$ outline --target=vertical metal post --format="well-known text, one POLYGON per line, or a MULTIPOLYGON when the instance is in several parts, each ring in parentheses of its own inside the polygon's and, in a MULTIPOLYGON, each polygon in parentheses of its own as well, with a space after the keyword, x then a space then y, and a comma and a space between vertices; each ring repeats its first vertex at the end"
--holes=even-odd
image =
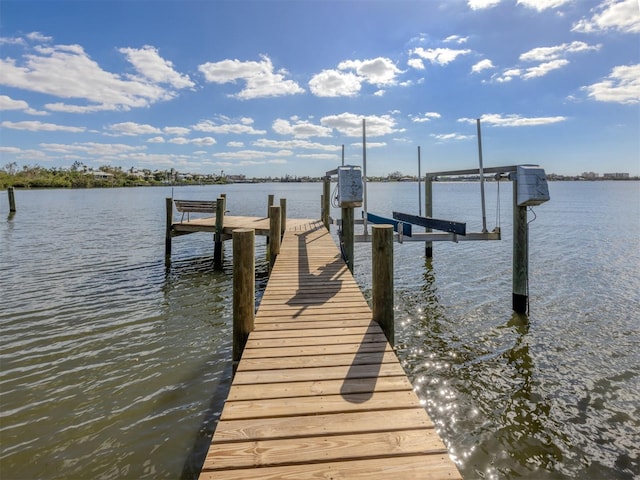
POLYGON ((345 147, 343 143, 342 145, 342 166, 346 165, 345 164, 345 147))
POLYGON ((422 216, 422 208, 421 187, 421 148, 422 147, 418 146, 418 188, 419 202, 418 200, 419 208, 419 216, 422 216))
MULTIPOLYGON (((433 177, 426 175, 425 178, 425 217, 433 217, 433 177)), ((427 241, 425 244, 425 254, 426 258, 433 258, 433 242, 427 241)), ((429 228, 425 228, 425 232, 429 233, 433 230, 429 228)))
POLYGON ((366 120, 367 119, 363 118, 362 128, 363 140, 363 178, 364 196, 364 200, 363 209, 364 213, 363 218, 364 234, 368 236, 367 223, 367 215, 368 211, 367 206, 367 174, 366 151, 366 120))
POLYGON ((480 186, 481 192, 482 219, 483 230, 481 231, 484 233, 488 232, 487 227, 486 215, 485 196, 484 181, 483 164, 482 149, 481 132, 480 119, 477 119, 477 135, 478 139, 479 161, 480 186))
POLYGON ((512 304, 513 310, 519 313, 526 313, 528 300, 528 239, 527 206, 521 207, 517 205, 517 191, 518 187, 516 177, 514 173, 512 176, 513 188, 513 269, 512 273, 513 277, 512 304))
POLYGON ((373 320, 379 324, 385 334, 390 345, 394 347, 394 305, 393 262, 393 225, 372 225, 372 232, 373 237, 372 250, 372 308, 373 320))
POLYGON ((233 233, 233 338, 232 361, 237 364, 240 359, 249 334, 254 329, 255 305, 255 256, 254 252, 255 240, 255 233, 253 229, 235 229, 233 233))
POLYGON ((166 201, 166 220, 165 243, 165 263, 170 262, 172 243, 171 231, 173 218, 173 199, 167 196, 166 201))

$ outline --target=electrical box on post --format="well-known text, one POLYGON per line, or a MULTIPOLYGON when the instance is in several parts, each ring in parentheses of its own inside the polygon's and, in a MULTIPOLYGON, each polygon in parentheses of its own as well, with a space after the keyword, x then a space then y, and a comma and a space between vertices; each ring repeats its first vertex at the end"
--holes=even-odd
POLYGON ((362 177, 360 167, 354 166, 342 166, 337 168, 338 180, 338 190, 337 194, 339 206, 343 208, 350 207, 359 207, 362 205, 363 195, 363 190, 362 177))
POLYGON ((544 169, 537 166, 517 166, 516 178, 517 198, 517 205, 521 207, 524 206, 533 206, 542 204, 550 199, 548 186, 544 169))

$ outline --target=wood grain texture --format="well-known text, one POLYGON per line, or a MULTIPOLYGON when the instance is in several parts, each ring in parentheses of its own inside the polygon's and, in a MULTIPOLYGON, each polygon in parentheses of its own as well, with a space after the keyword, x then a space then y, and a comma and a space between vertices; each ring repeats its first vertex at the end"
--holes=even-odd
POLYGON ((298 225, 288 220, 285 234, 255 319, 255 328, 248 339, 200 475, 204 479, 357 479, 386 478, 409 479, 461 479, 460 475, 407 377, 380 327, 372 318, 372 312, 338 252, 332 238, 324 227, 310 222, 298 225))

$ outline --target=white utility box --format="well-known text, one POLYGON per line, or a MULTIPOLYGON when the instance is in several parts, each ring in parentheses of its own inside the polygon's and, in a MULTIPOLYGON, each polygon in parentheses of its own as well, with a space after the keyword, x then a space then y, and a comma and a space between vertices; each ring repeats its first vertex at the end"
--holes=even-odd
POLYGON ((532 206, 539 205, 550 200, 549 190, 544 169, 537 166, 517 166, 516 178, 517 198, 517 205, 521 207, 524 206, 532 206))
POLYGON ((359 207, 362 205, 363 195, 363 187, 361 171, 360 167, 354 166, 342 166, 337 168, 338 182, 338 191, 337 193, 339 206, 343 208, 350 207, 359 207))

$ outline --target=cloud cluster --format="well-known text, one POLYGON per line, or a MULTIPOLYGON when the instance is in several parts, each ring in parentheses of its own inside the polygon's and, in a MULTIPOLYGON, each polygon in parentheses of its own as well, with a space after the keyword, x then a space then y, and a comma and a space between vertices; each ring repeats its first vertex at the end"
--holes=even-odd
POLYGON ((314 95, 322 97, 356 96, 360 91, 364 82, 380 87, 390 86, 397 84, 397 77, 401 72, 390 58, 378 57, 373 59, 363 60, 349 60, 339 63, 336 69, 327 69, 313 76, 309 82, 309 88, 314 95))

